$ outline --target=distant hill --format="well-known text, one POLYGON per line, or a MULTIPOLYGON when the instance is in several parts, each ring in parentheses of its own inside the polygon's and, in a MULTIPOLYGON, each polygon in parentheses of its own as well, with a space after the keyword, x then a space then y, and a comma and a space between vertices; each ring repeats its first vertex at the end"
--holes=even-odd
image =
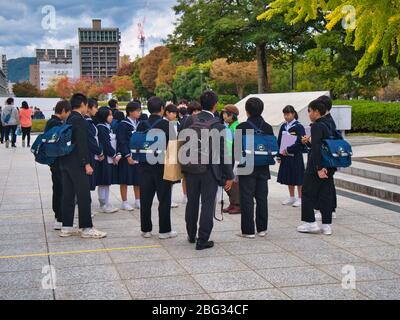
POLYGON ((8 71, 8 77, 9 81, 15 83, 23 81, 29 81, 29 66, 36 63, 36 58, 34 57, 23 57, 21 58, 11 59, 7 61, 8 71))

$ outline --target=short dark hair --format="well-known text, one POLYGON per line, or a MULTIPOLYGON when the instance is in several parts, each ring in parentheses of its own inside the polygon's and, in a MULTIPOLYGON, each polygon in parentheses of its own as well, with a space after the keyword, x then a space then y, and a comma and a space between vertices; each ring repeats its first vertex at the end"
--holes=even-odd
POLYGON ((126 107, 126 114, 128 117, 130 113, 138 110, 141 110, 142 107, 140 103, 136 101, 131 101, 133 102, 129 102, 126 107))
POLYGON ((202 107, 201 107, 200 103, 199 103, 196 101, 191 101, 188 106, 187 110, 188 110, 189 115, 191 115, 196 111, 202 111, 202 107))
POLYGON ((159 113, 161 112, 161 110, 165 105, 164 101, 161 98, 154 96, 148 99, 148 112, 149 110, 150 114, 159 113))
POLYGON ((177 106, 173 104, 169 104, 167 107, 166 105, 165 112, 166 115, 166 112, 173 113, 177 113, 178 115, 178 110, 177 106))
POLYGON ((115 99, 111 99, 108 101, 108 105, 111 109, 115 109, 117 107, 118 103, 119 102, 115 99))
POLYGON ((286 114, 294 114, 294 118, 297 120, 299 119, 298 114, 294 107, 290 105, 286 106, 283 110, 283 113, 286 114))
POLYGON ((324 103, 328 112, 329 111, 332 109, 333 105, 332 99, 329 97, 325 95, 322 96, 317 99, 318 100, 324 103))
POLYGON ((98 107, 98 103, 97 99, 93 98, 89 98, 88 101, 88 108, 91 109, 94 107, 98 107))
POLYGON ((71 111, 72 109, 70 102, 66 100, 62 100, 58 102, 57 103, 54 109, 55 113, 56 114, 60 115, 62 113, 63 109, 66 113, 71 111))
POLYGON ((324 116, 326 114, 327 110, 327 108, 324 102, 318 99, 311 102, 308 107, 309 110, 317 111, 319 112, 321 116, 324 116))
POLYGON ((202 92, 204 93, 200 96, 200 103, 203 110, 211 111, 214 106, 218 103, 218 97, 216 93, 210 90, 209 91, 202 92))
POLYGON ((108 116, 112 113, 110 108, 106 106, 100 108, 99 109, 96 115, 96 120, 97 118, 98 123, 106 123, 107 121, 108 116))
POLYGON ((183 99, 179 101, 178 105, 184 105, 188 106, 189 102, 187 100, 183 99))
POLYGON ((7 105, 11 105, 14 104, 14 99, 11 97, 7 99, 6 102, 7 105))
POLYGON ((27 102, 25 101, 23 101, 21 105, 21 108, 25 109, 29 109, 29 106, 27 102))
POLYGON ((80 108, 82 103, 86 105, 88 103, 88 99, 87 98, 84 94, 79 93, 75 93, 71 98, 70 102, 72 109, 73 110, 78 109, 80 108))
POLYGON ((245 108, 246 112, 252 117, 257 116, 261 116, 264 110, 264 105, 263 101, 259 98, 255 97, 251 98, 250 98, 246 101, 245 108))

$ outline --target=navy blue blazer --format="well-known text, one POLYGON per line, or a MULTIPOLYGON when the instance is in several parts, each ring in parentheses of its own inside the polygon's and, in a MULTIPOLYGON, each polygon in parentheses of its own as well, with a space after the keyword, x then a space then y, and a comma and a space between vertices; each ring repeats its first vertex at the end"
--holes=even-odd
POLYGON ((97 142, 96 137, 98 130, 94 123, 92 118, 86 115, 85 120, 87 121, 88 137, 88 146, 91 157, 94 158, 94 156, 100 156, 104 153, 103 152, 100 146, 100 143, 97 142))
POLYGON ((97 125, 98 133, 99 143, 101 146, 105 155, 109 157, 114 158, 117 154, 116 150, 112 147, 110 135, 112 132, 111 128, 107 127, 107 125, 101 123, 97 125))
POLYGON ((129 119, 125 119, 119 123, 116 134, 117 138, 117 150, 120 154, 121 152, 122 157, 127 157, 131 156, 130 142, 133 132, 135 132, 137 127, 139 123, 137 120, 136 127, 131 123, 129 119))

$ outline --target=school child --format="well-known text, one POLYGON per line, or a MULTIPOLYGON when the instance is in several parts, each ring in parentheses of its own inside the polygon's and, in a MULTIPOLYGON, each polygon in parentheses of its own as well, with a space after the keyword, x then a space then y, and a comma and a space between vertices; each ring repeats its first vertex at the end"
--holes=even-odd
POLYGON ((105 158, 101 147, 99 143, 98 133, 98 129, 94 123, 93 119, 96 115, 98 110, 98 105, 97 100, 89 98, 88 101, 88 111, 85 117, 86 122, 87 120, 88 138, 88 142, 90 163, 94 171, 93 175, 89 176, 90 186, 90 190, 94 191, 96 187, 96 175, 97 171, 96 166, 96 157, 99 161, 103 161, 105 158))
MULTIPOLYGON (((248 175, 239 175, 240 200, 241 206, 241 233, 239 236, 250 239, 255 239, 256 230, 259 237, 265 237, 268 229, 268 182, 271 178, 269 165, 262 166, 254 166, 253 172, 248 175), (255 220, 254 217, 254 198, 256 201, 255 220)), ((246 135, 246 130, 255 130, 255 128, 264 135, 274 136, 272 126, 265 121, 262 116, 264 108, 264 104, 262 100, 258 98, 251 98, 246 101, 245 109, 247 113, 248 120, 238 125, 237 130, 237 136, 246 135)))
MULTIPOLYGON (((62 177, 59 159, 56 160, 50 167, 52 182, 52 192, 53 190, 52 199, 52 207, 55 217, 54 225, 53 229, 58 231, 62 229, 62 196, 63 194, 62 177)), ((70 114, 72 109, 69 101, 63 100, 57 103, 55 107, 55 113, 47 122, 45 127, 44 132, 46 132, 55 127, 60 126, 66 121, 70 114)))
MULTIPOLYGON (((151 217, 152 215, 152 204, 156 193, 159 201, 158 213, 159 215, 159 239, 167 239, 177 237, 177 232, 172 230, 171 225, 171 189, 172 183, 163 179, 164 175, 164 164, 160 163, 154 164, 147 162, 139 163, 140 193, 140 199, 141 205, 140 212, 142 237, 151 239, 153 226, 151 217)), ((148 110, 151 114, 148 120, 140 123, 137 129, 138 132, 145 132, 149 130, 149 126, 163 131, 165 135, 166 147, 169 140, 169 124, 167 120, 163 119, 165 104, 159 97, 151 97, 148 101, 148 110)))
POLYGON ((104 161, 97 160, 96 167, 97 167, 96 180, 96 184, 98 187, 98 194, 101 212, 106 213, 113 213, 118 211, 118 209, 111 206, 109 198, 110 194, 110 186, 118 183, 118 163, 122 156, 116 152, 117 145, 116 136, 112 130, 111 125, 113 118, 112 113, 109 107, 101 107, 98 111, 96 116, 98 123, 97 125, 99 142, 103 149, 104 154, 106 158, 104 161))
POLYGON ((75 147, 71 153, 66 156, 60 158, 60 163, 62 175, 63 193, 62 217, 63 226, 60 235, 62 237, 67 237, 79 235, 83 238, 93 238, 98 239, 106 237, 107 233, 97 230, 93 227, 91 211, 90 188, 88 176, 93 174, 93 170, 90 164, 88 151, 87 124, 83 116, 87 113, 87 97, 80 93, 72 95, 71 102, 72 111, 65 124, 72 125, 72 142, 75 147), (79 231, 73 225, 76 200, 77 200, 79 216, 79 231))
POLYGON ((281 147, 283 137, 287 135, 292 136, 297 138, 294 144, 287 146, 278 157, 278 161, 280 164, 277 182, 288 186, 290 198, 282 202, 282 205, 291 205, 294 207, 301 207, 302 189, 305 168, 303 154, 304 146, 301 141, 302 137, 305 136, 305 130, 298 120, 298 115, 293 106, 286 106, 283 110, 285 121, 285 123, 281 126, 278 138, 278 146, 281 147), (298 198, 295 197, 295 191, 296 185, 298 190, 298 198))
POLYGON ((28 103, 25 101, 23 101, 21 106, 21 110, 19 112, 19 117, 22 134, 22 147, 25 147, 25 137, 27 140, 27 147, 30 148, 31 135, 32 121, 31 114, 32 116, 32 111, 29 107, 28 103))
POLYGON ((128 186, 133 186, 135 197, 135 208, 140 209, 140 192, 138 174, 138 164, 132 157, 130 146, 130 142, 132 135, 137 129, 142 110, 141 105, 139 102, 134 101, 129 103, 126 107, 126 118, 119 123, 116 134, 117 136, 117 149, 122 157, 118 164, 118 173, 121 197, 122 199, 121 210, 130 211, 135 210, 128 202, 127 194, 128 186))
MULTIPOLYGON (((226 105, 222 111, 221 114, 224 120, 226 126, 228 130, 229 135, 227 136, 229 152, 232 154, 234 146, 234 140, 236 129, 239 124, 238 118, 239 114, 239 110, 236 106, 232 105, 226 105)), ((235 214, 241 214, 240 203, 240 194, 238 181, 235 181, 232 186, 231 190, 228 192, 229 198, 229 206, 223 210, 224 213, 235 214)))
POLYGON ((302 221, 306 222, 297 228, 297 231, 303 233, 319 233, 321 232, 325 235, 332 235, 332 230, 331 226, 332 222, 332 215, 334 204, 334 187, 333 176, 336 170, 333 168, 323 168, 321 164, 322 160, 321 153, 321 145, 323 140, 334 134, 327 124, 328 122, 324 116, 328 110, 322 101, 316 100, 311 102, 308 108, 310 119, 313 123, 311 127, 311 153, 310 151, 304 178, 302 206, 302 221), (322 216, 322 228, 320 228, 316 221, 314 211, 318 207, 322 216))

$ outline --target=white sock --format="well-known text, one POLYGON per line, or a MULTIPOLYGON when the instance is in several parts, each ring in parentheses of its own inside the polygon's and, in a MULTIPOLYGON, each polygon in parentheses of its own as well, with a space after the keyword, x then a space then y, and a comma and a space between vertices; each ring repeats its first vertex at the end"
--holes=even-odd
POLYGON ((98 189, 98 198, 101 206, 104 206, 105 204, 105 187, 101 186, 99 186, 98 189))
POLYGON ((105 186, 104 188, 105 192, 104 190, 105 195, 104 200, 105 198, 105 204, 107 205, 111 204, 109 202, 110 188, 109 186, 105 186))
POLYGON ((140 205, 140 199, 135 199, 135 204, 140 205))

